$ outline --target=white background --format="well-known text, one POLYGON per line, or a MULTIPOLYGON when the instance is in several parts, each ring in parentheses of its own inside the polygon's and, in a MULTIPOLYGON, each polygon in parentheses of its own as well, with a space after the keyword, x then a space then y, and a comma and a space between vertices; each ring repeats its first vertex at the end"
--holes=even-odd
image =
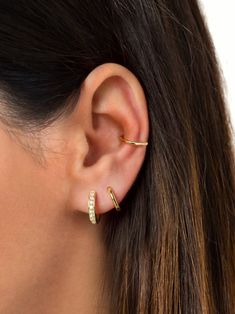
POLYGON ((223 74, 224 82, 224 87, 227 98, 227 107, 230 114, 233 130, 234 135, 233 140, 235 140, 235 72, 235 0, 199 0, 202 10, 204 14, 211 34, 213 39, 220 65, 223 74))

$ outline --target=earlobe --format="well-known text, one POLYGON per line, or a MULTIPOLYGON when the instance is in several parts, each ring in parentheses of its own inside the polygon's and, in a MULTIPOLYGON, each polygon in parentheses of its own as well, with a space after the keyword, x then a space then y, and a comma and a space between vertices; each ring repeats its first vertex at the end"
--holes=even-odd
MULTIPOLYGON (((85 158, 79 161, 79 167, 72 167, 77 170, 73 174, 69 198, 69 203, 71 208, 88 214, 89 208, 87 202, 87 198, 91 190, 96 191, 96 206, 95 211, 97 215, 103 214, 112 209, 117 208, 136 178, 144 159, 148 138, 148 121, 147 104, 142 87, 135 76, 127 69, 121 65, 110 63, 98 67, 89 74, 83 85, 77 111, 75 111, 73 121, 77 121, 78 125, 82 131, 84 142, 86 142, 86 154, 79 154, 85 158), (109 185, 113 190, 106 190, 109 185), (116 203, 111 191, 116 198, 116 203)), ((73 141, 74 150, 79 152, 79 148, 73 141)))

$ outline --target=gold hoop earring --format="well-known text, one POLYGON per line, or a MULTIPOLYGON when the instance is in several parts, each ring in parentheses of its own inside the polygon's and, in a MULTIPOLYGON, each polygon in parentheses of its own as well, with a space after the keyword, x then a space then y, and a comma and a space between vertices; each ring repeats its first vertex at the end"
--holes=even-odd
POLYGON ((112 201, 114 204, 116 210, 118 211, 122 210, 121 209, 118 203, 113 190, 111 187, 112 186, 107 186, 107 190, 110 196, 112 201))
POLYGON ((93 189, 92 191, 90 191, 88 198, 88 212, 89 218, 92 224, 98 224, 101 218, 101 215, 97 215, 95 211, 96 211, 95 208, 95 203, 96 193, 93 189))
POLYGON ((124 136, 125 135, 121 135, 120 137, 119 135, 120 140, 128 144, 137 145, 142 145, 147 146, 148 144, 148 142, 139 142, 131 140, 126 139, 124 136))

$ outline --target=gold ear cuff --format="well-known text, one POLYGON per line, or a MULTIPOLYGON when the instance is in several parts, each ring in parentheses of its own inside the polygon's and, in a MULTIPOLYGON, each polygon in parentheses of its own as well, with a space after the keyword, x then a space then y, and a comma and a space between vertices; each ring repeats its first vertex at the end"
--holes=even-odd
POLYGON ((122 135, 118 138, 122 139, 120 140, 128 144, 137 145, 142 145, 147 146, 148 144, 148 142, 140 142, 129 140, 124 137, 124 135, 122 135))

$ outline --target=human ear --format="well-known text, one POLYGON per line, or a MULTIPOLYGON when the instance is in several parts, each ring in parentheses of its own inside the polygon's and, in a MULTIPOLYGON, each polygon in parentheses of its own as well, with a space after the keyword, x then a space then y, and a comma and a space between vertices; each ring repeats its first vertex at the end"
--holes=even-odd
POLYGON ((119 136, 124 135, 126 139, 142 142, 147 142, 149 133, 149 126, 147 104, 143 88, 135 75, 124 66, 114 63, 105 63, 92 70, 86 78, 81 86, 79 99, 75 109, 72 115, 73 127, 73 132, 70 133, 69 144, 73 152, 69 165, 70 184, 68 204, 71 209, 87 213, 88 195, 91 190, 96 190, 96 201, 95 206, 97 214, 104 214, 115 207, 107 191, 107 186, 111 186, 119 203, 121 202, 134 182, 143 163, 145 157, 147 146, 138 146, 125 143, 120 140, 119 136), (76 135, 79 134, 79 141, 76 135))

